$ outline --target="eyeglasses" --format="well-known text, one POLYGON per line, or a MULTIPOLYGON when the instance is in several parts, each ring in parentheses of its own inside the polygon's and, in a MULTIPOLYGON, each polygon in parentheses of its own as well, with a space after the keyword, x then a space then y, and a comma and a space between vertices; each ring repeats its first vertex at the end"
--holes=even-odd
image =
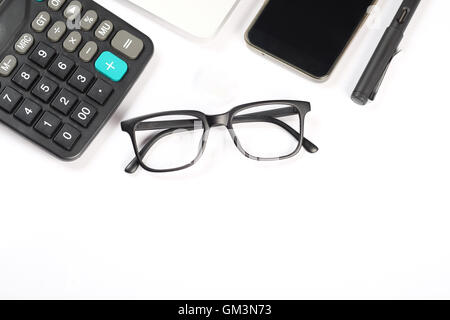
POLYGON ((303 136, 304 121, 307 113, 311 110, 310 103, 301 101, 281 100, 257 102, 239 106, 226 113, 217 115, 209 115, 196 111, 174 111, 157 113, 125 121, 121 123, 122 130, 130 135, 136 157, 129 164, 124 171, 128 173, 134 173, 140 166, 149 172, 170 172, 185 169, 195 164, 203 154, 211 127, 226 126, 236 146, 242 154, 251 159, 259 161, 270 161, 287 159, 297 155, 303 146, 308 153, 316 153, 318 148, 303 136))

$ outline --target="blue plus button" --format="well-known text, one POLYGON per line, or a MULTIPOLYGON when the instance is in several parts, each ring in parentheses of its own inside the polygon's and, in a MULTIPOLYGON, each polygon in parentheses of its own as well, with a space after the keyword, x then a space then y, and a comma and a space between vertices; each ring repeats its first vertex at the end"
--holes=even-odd
POLYGON ((127 63, 109 51, 105 51, 98 58, 95 63, 96 70, 110 79, 115 82, 119 82, 128 71, 128 67, 127 63))

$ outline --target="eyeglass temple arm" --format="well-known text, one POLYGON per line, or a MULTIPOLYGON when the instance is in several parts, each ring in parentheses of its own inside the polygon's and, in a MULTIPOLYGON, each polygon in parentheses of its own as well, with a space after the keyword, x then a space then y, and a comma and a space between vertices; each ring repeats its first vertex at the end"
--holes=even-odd
POLYGON ((294 107, 286 107, 282 108, 276 109, 244 114, 245 115, 235 117, 234 119, 239 118, 244 116, 263 117, 273 117, 278 118, 288 116, 296 115, 298 114, 298 110, 294 107))

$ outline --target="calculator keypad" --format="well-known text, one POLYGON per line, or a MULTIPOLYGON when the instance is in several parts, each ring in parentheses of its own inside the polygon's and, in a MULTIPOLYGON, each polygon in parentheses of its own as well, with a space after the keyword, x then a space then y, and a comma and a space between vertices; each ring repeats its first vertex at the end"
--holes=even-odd
POLYGON ((153 53, 153 46, 150 40, 107 11, 90 0, 71 1, 61 0, 42 0, 31 3, 29 21, 9 48, 0 48, 0 120, 11 124, 11 126, 61 158, 72 159, 79 155, 115 109, 153 53), (134 68, 133 73, 127 78, 130 64, 134 68), (148 44, 148 53, 142 54, 148 44), (137 62, 132 61, 139 59, 141 55, 145 56, 137 62))
POLYGON ((43 43, 39 43, 35 50, 33 52, 30 56, 30 60, 37 64, 38 65, 43 68, 46 68, 50 62, 55 56, 56 54, 56 50, 55 50, 49 46, 43 43))

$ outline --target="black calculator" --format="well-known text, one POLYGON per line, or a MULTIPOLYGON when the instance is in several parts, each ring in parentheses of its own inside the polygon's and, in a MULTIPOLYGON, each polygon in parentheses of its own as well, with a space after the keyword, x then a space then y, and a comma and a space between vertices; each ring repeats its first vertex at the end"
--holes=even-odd
POLYGON ((79 157, 98 133, 120 104, 153 55, 154 48, 151 39, 112 13, 91 0, 0 0, 0 120, 10 127, 58 157, 65 160, 73 160, 79 157))

